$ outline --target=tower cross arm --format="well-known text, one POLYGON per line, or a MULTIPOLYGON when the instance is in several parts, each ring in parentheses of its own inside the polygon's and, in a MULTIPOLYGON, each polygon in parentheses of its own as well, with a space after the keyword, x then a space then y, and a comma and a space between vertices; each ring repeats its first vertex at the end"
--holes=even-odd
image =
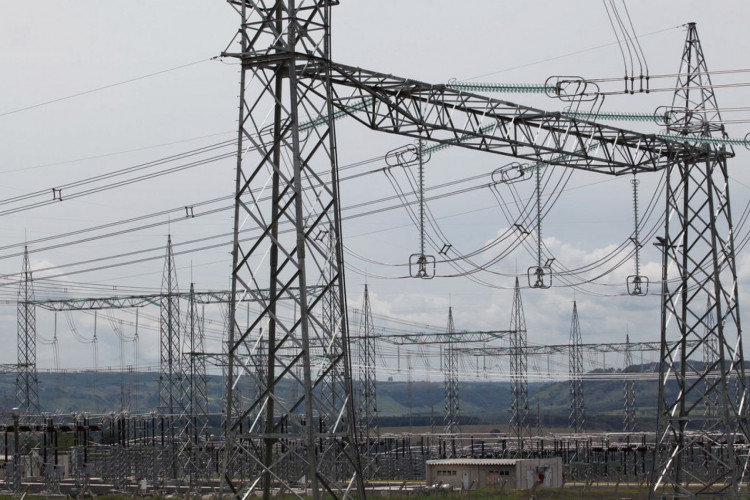
MULTIPOLYGON (((454 344, 485 343, 494 340, 506 338, 512 332, 509 330, 489 330, 485 331, 467 331, 445 332, 424 332, 404 333, 372 332, 367 337, 395 345, 429 344, 433 345, 442 344, 454 344)), ((363 336, 350 335, 348 340, 362 340, 363 336)))
POLYGON ((334 93, 333 106, 372 129, 421 139, 509 156, 536 163, 555 164, 613 175, 658 171, 683 158, 705 158, 709 155, 726 154, 690 143, 688 137, 684 141, 626 130, 568 116, 564 113, 546 111, 453 89, 446 85, 435 85, 332 62, 308 60, 297 69, 303 78, 330 80, 334 93))

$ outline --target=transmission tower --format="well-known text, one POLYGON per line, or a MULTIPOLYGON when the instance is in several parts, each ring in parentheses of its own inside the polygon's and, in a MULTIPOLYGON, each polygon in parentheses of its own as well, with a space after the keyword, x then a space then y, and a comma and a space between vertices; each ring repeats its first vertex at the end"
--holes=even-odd
MULTIPOLYGON (((624 432, 633 432, 635 427, 635 383, 634 379, 626 375, 624 383, 624 415, 623 428, 624 432)), ((626 345, 624 353, 624 371, 632 370, 633 361, 632 350, 630 344, 629 335, 626 335, 626 345)))
POLYGON ((357 446, 343 269, 332 83, 303 77, 303 73, 312 62, 330 60, 330 10, 334 0, 246 1, 229 2, 240 16, 240 28, 235 40, 240 50, 223 52, 224 57, 236 57, 242 61, 235 198, 232 291, 227 368, 228 385, 227 434, 224 461, 224 483, 237 494, 252 494, 260 488, 267 499, 275 489, 290 490, 305 480, 315 500, 324 493, 339 499, 352 489, 365 497, 357 446), (240 377, 249 377, 260 395, 250 400, 235 417, 231 408, 233 386, 240 377), (246 480, 232 476, 230 465, 237 454, 250 455, 261 468, 260 476, 246 480), (262 379, 252 368, 253 336, 264 335, 267 348, 267 369, 262 379), (256 298, 260 306, 247 326, 242 326, 236 304, 236 291, 256 298), (293 320, 280 309, 285 298, 293 301, 300 316, 293 320), (243 419, 256 410, 261 413, 257 424, 242 432, 243 419), (340 317, 333 328, 324 311, 333 301, 340 317), (248 220, 242 231, 256 229, 259 236, 248 242, 239 234, 241 221, 248 220), (283 464, 290 461, 305 465, 289 472, 283 464), (300 397, 289 401, 279 396, 297 391, 300 397), (268 283, 268 295, 258 293, 260 283, 268 283), (324 238, 328 231, 334 250, 331 254, 324 238), (331 387, 336 394, 324 394, 319 387, 331 387), (329 463, 343 464, 332 472, 329 463), (278 439, 284 422, 284 442, 278 439))
POLYGON ((16 381, 16 396, 17 404, 22 413, 29 416, 40 415, 40 408, 38 386, 36 355, 36 306, 32 303, 35 299, 34 295, 33 280, 29 259, 28 248, 24 247, 24 252, 22 273, 19 286, 17 306, 17 357, 18 369, 16 381))
MULTIPOLYGON (((738 497, 747 456, 740 456, 736 444, 748 442, 746 386, 739 311, 732 222, 728 184, 727 158, 734 155, 732 149, 723 144, 704 143, 702 147, 670 164, 667 171, 665 236, 658 239, 663 255, 660 376, 657 436, 651 486, 654 497, 662 487, 671 494, 738 497), (711 400, 715 395, 719 398, 716 415, 704 421, 701 415, 707 399, 711 400), (729 386, 737 383, 739 397, 730 395, 729 386), (697 341, 699 345, 689 350, 686 346, 687 341, 697 341), (679 340, 674 347, 668 347, 668 339, 679 340), (704 456, 714 465, 706 468, 704 456), (712 362, 704 367, 702 356, 712 362), (705 383, 710 376, 712 382, 707 388, 705 383), (704 348, 712 352, 705 356, 704 348)), ((680 137, 689 145, 691 135, 720 139, 727 137, 713 90, 704 56, 694 23, 689 23, 673 104, 664 114, 668 133, 680 137)))
POLYGON ((510 344, 511 406, 511 414, 510 423, 512 427, 512 432, 517 444, 516 453, 519 458, 524 454, 523 439, 530 436, 528 394, 527 361, 527 332, 519 281, 516 276, 514 298, 511 313, 510 332, 510 344))
POLYGON ((408 420, 409 422, 409 433, 412 434, 413 432, 413 426, 414 404, 413 396, 414 374, 414 368, 411 354, 407 354, 406 358, 407 366, 407 389, 408 420))
POLYGON ((172 478, 177 478, 177 450, 175 444, 175 436, 183 426, 179 424, 180 416, 184 414, 184 409, 182 405, 182 381, 180 347, 180 320, 179 301, 177 277, 170 234, 167 244, 161 290, 160 307, 160 365, 159 388, 159 411, 164 419, 164 434, 170 445, 163 450, 162 465, 170 469, 163 472, 172 478))
POLYGON ((364 296, 359 328, 358 350, 359 370, 359 394, 358 409, 360 438, 364 444, 363 449, 363 472, 366 478, 371 478, 374 472, 374 462, 377 445, 378 432, 376 394, 376 359, 374 330, 368 286, 364 287, 364 296))
MULTIPOLYGON (((225 484, 235 491, 250 494, 262 484, 265 498, 270 496, 272 478, 275 487, 289 489, 305 478, 316 500, 324 489, 333 497, 345 496, 344 483, 364 496, 356 444, 343 269, 334 119, 343 113, 376 130, 520 158, 525 161, 557 165, 614 175, 654 172, 677 164, 695 163, 695 157, 725 164, 723 155, 671 137, 637 133, 493 99, 472 93, 335 63, 330 58, 330 10, 337 0, 297 0, 267 2, 260 0, 229 1, 241 17, 237 51, 225 51, 222 56, 239 58, 242 62, 235 200, 232 284, 227 370, 229 393, 242 375, 259 385, 260 397, 251 399, 235 419, 228 394, 228 424, 224 458, 225 484), (239 485, 228 469, 237 452, 253 457, 264 469, 261 475, 239 485), (343 393, 334 409, 312 389, 322 387, 337 371, 312 369, 341 362, 344 384, 334 386, 343 393), (252 370, 252 336, 261 332, 267 338, 269 370, 261 381, 252 370), (327 328, 322 313, 324 294, 337 289, 342 317, 340 333, 327 328), (261 306, 248 327, 242 328, 236 311, 237 291, 257 298, 261 306), (351 465, 349 480, 330 477, 320 464, 337 452, 351 465), (265 414, 264 424, 239 435, 243 419, 257 409, 265 414), (286 297, 295 301, 301 316, 293 321, 276 309, 286 297), (336 258, 332 263, 319 236, 333 226, 336 258), (281 463, 289 459, 304 463, 304 471, 283 475, 281 463), (281 396, 281 386, 302 392, 300 399, 285 400, 281 396), (276 422, 286 422, 284 443, 280 443, 276 422), (259 293, 259 283, 270 283, 268 296, 259 293), (240 235, 253 230, 258 237, 246 242, 240 235), (339 353, 328 353, 323 346, 330 346, 339 353), (341 343, 331 337, 340 335, 341 343)), ((734 271, 732 245, 724 246, 714 237, 714 260, 734 271)), ((716 226, 716 217, 704 226, 714 233, 731 234, 731 228, 716 226)), ((681 278, 690 275, 685 266, 677 265, 681 278)), ((718 208, 728 215, 728 200, 723 200, 718 208)), ((717 314, 717 324, 722 324, 723 314, 717 314)), ((727 356, 735 367, 737 357, 727 356)))
POLYGON ((203 458, 200 453, 201 445, 204 441, 208 426, 208 382, 206 370, 205 345, 205 339, 202 318, 196 301, 194 284, 191 282, 188 303, 188 308, 183 338, 182 355, 182 370, 184 374, 182 398, 184 413, 181 417, 182 430, 180 440, 183 447, 183 458, 187 466, 187 471, 192 481, 195 475, 204 473, 202 463, 203 458))
POLYGON ((569 342, 569 368, 570 390, 570 404, 569 427, 572 432, 577 434, 585 431, 585 413, 583 383, 583 354, 581 334, 576 302, 574 300, 569 342))
POLYGON ((715 328, 715 323, 714 312, 709 301, 706 308, 707 312, 706 321, 704 332, 703 355, 704 370, 706 375, 704 386, 704 412, 706 425, 710 425, 712 420, 717 417, 717 413, 719 406, 719 391, 712 391, 712 387, 716 385, 717 381, 713 373, 713 369, 716 365, 716 354, 718 350, 717 340, 715 336, 710 335, 711 330, 715 328))
MULTIPOLYGON (((326 245, 326 272, 320 276, 318 284, 323 288, 322 305, 323 331, 327 332, 325 338, 329 344, 312 342, 313 349, 322 359, 322 366, 317 368, 318 373, 329 372, 322 380, 322 384, 320 397, 323 401, 323 406, 329 408, 339 408, 343 405, 343 401, 338 399, 344 397, 345 391, 341 389, 346 384, 343 364, 337 361, 344 349, 342 342, 342 311, 339 291, 340 283, 336 276, 339 272, 338 260, 336 255, 337 243, 337 236, 332 223, 329 223, 327 230, 322 232, 317 238, 326 245)), ((320 457, 320 468, 327 477, 338 477, 342 478, 338 471, 342 466, 340 453, 333 451, 320 457)), ((320 414, 323 427, 331 426, 339 415, 327 414, 320 414)))
POLYGON ((443 350, 443 363, 445 394, 444 421, 444 428, 446 433, 451 434, 456 434, 460 433, 460 428, 459 424, 460 416, 459 399, 458 376, 458 358, 457 345, 458 339, 452 334, 455 334, 455 329, 452 311, 452 307, 449 307, 449 312, 447 328, 448 340, 443 350))

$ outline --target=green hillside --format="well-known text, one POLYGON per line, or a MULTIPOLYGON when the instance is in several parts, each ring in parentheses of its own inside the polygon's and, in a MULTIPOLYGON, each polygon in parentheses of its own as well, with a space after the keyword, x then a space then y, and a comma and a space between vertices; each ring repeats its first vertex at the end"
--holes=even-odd
MULTIPOLYGON (((158 373, 83 372, 62 374, 39 373, 40 400, 44 411, 56 413, 83 411, 98 414, 127 409, 134 413, 146 413, 158 407, 158 373)), ((377 381, 378 416, 382 425, 419 425, 440 424, 443 419, 444 395, 442 382, 413 381, 410 391, 407 383, 402 381, 377 381)), ((461 422, 504 426, 508 421, 511 398, 509 382, 464 381, 459 384, 461 422)), ((584 390, 587 421, 590 430, 617 430, 621 427, 623 408, 623 380, 618 378, 608 380, 584 381, 584 390)), ((567 424, 569 401, 569 382, 529 383, 529 412, 532 425, 536 425, 537 410, 545 425, 564 428, 567 424)), ((636 383, 636 403, 640 425, 650 430, 657 401, 657 383, 654 379, 636 383)), ((15 374, 0 375, 1 411, 6 412, 14 405, 15 374)), ((223 380, 217 376, 209 376, 210 411, 216 413, 222 412, 223 380)), ((632 366, 628 371, 639 372, 653 372, 654 365, 632 366)), ((240 387, 241 393, 249 394, 249 389, 240 387)), ((614 374, 611 369, 603 375, 614 374)))

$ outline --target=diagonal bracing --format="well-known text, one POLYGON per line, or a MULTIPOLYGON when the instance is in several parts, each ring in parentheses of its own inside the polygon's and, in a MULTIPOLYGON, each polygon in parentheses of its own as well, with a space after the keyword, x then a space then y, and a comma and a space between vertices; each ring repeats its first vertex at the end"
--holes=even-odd
POLYGON ((239 58, 242 62, 235 200, 232 294, 243 293, 254 298, 259 306, 244 326, 234 302, 230 303, 227 364, 228 402, 240 379, 248 379, 256 392, 236 414, 229 404, 224 461, 224 483, 236 495, 261 491, 266 499, 278 492, 300 495, 300 486, 308 488, 315 500, 325 495, 340 499, 355 491, 365 497, 357 448, 343 268, 332 90, 328 82, 301 78, 310 58, 330 59, 330 13, 332 1, 291 0, 285 1, 230 1, 240 18, 236 50, 227 50, 223 56, 239 58), (249 477, 238 477, 228 465, 245 456, 255 464, 249 477), (261 235, 249 243, 239 238, 239 231, 252 228, 261 235), (258 349, 262 342, 265 348, 265 370, 257 370, 258 349), (313 121, 320 126, 302 129, 300 124, 313 121), (262 297, 256 290, 267 288, 269 293, 262 297), (280 232, 281 223, 294 230, 280 232), (298 314, 290 314, 289 303, 298 314))
POLYGON ((523 458, 524 451, 524 439, 530 438, 528 388, 528 377, 527 368, 528 364, 527 349, 527 334, 525 316, 521 297, 519 280, 516 276, 514 292, 514 298, 511 313, 510 334, 509 338, 510 344, 511 407, 510 409, 511 415, 510 421, 513 437, 516 441, 516 454, 517 458, 523 458))
MULTIPOLYGON (((704 144, 699 150, 669 166, 666 197, 667 220, 664 236, 658 243, 663 253, 660 377, 657 437, 652 475, 652 496, 664 494, 738 497, 747 460, 745 447, 737 444, 747 443, 747 400, 737 288, 733 231, 728 184, 727 158, 734 153, 724 145, 704 144), (705 403, 717 401, 714 413, 705 415, 705 403)), ((690 23, 688 28, 681 66, 672 105, 666 114, 668 132, 689 141, 689 135, 726 138, 695 23, 690 23)))

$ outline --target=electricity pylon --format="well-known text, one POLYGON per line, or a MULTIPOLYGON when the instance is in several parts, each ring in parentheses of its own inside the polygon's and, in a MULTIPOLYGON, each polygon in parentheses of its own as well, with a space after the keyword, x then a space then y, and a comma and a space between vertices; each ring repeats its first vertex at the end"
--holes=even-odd
MULTIPOLYGON (((738 497, 748 456, 735 445, 747 441, 747 400, 737 288, 733 231, 728 184, 727 157, 733 156, 733 150, 718 142, 713 144, 708 143, 670 165, 667 173, 665 234, 657 243, 663 253, 660 376, 657 438, 652 475, 652 496, 659 495, 661 487, 673 494, 738 497), (715 396, 718 402, 715 414, 703 416, 705 401, 714 401, 715 396), (697 347, 686 348, 688 341, 697 341, 697 347), (730 389, 734 383, 738 388, 736 397, 730 389), (713 466, 705 468, 706 457, 713 466), (676 339, 677 343, 670 346, 667 341, 676 339)), ((668 132, 690 144, 690 135, 723 140, 726 135, 695 24, 689 26, 672 106, 663 115, 668 132)))
POLYGON ((362 463, 363 473, 369 480, 375 471, 375 455, 377 451, 378 428, 377 417, 376 386, 376 357, 374 328, 368 288, 365 284, 364 292, 363 305, 360 318, 358 346, 359 374, 359 388, 358 413, 360 433, 359 437, 363 444, 362 451, 362 463))
POLYGON ((572 432, 577 434, 585 431, 585 412, 583 382, 583 360, 582 339, 576 301, 574 301, 569 340, 569 369, 570 391, 570 404, 569 427, 572 432))
POLYGON ((177 459, 178 452, 175 439, 183 426, 179 422, 184 412, 182 404, 182 380, 180 348, 180 315, 177 276, 171 239, 171 234, 168 238, 162 280, 160 304, 160 365, 159 388, 159 411, 165 420, 163 431, 169 444, 161 450, 162 455, 161 464, 163 474, 175 480, 179 473, 177 459))
POLYGON ((624 400, 624 409, 623 432, 633 432, 635 427, 635 380, 627 374, 633 363, 632 351, 628 334, 626 336, 626 347, 624 353, 624 370, 626 370, 623 392, 624 400))
POLYGON ((525 318, 521 296, 519 280, 516 276, 513 303, 511 311, 510 334, 509 338, 510 344, 511 408, 510 407, 511 416, 510 420, 513 436, 516 440, 516 454, 520 459, 524 453, 523 439, 530 436, 530 430, 528 418, 529 414, 527 360, 527 334, 525 318))
POLYGON ((36 354, 36 307, 34 303, 34 293, 32 272, 30 266, 28 247, 24 248, 23 266, 19 286, 17 306, 17 359, 16 398, 18 407, 24 415, 31 416, 40 415, 36 354))
MULTIPOLYGON (((237 38, 239 51, 226 51, 221 55, 242 60, 235 198, 232 291, 227 367, 228 388, 232 389, 243 375, 259 385, 259 395, 228 421, 224 461, 225 483, 236 492, 251 493, 261 485, 267 498, 272 488, 289 488, 305 478, 316 500, 323 490, 337 498, 355 489, 364 497, 357 452, 348 346, 339 208, 334 118, 344 113, 375 130, 519 158, 530 162, 564 166, 611 175, 630 175, 667 169, 673 172, 698 160, 725 165, 728 154, 679 139, 635 132, 489 98, 469 92, 335 63, 330 58, 330 9, 338 0, 229 0, 242 19, 237 38), (314 358, 343 363, 342 406, 330 409, 312 390, 322 386, 329 371, 313 371, 314 358), (270 294, 246 329, 241 326, 236 313, 237 290, 255 297, 262 283, 270 283, 270 294), (339 452, 352 465, 351 488, 323 473, 319 456, 339 452), (241 485, 228 472, 235 453, 241 451, 253 457, 263 472, 241 485), (323 296, 335 290, 340 298, 342 317, 340 333, 327 331, 321 313, 323 296), (263 336, 268 346, 268 369, 261 378, 253 369, 253 347, 257 336, 263 336), (320 236, 333 223, 337 259, 332 263, 320 236), (304 472, 280 476, 280 464, 288 459, 303 461, 304 472), (294 299, 301 316, 292 320, 280 310, 281 298, 294 299), (265 416, 241 433, 243 419, 258 409, 265 416), (280 389, 285 383, 302 392, 301 398, 285 399, 280 389), (240 236, 253 229, 258 236, 248 243, 240 236), (337 416, 329 426, 315 426, 333 414, 337 416), (282 444, 277 422, 287 422, 282 444), (332 280, 320 279, 333 266, 332 280), (290 291, 295 284, 301 292, 297 298, 290 291), (312 283, 325 283, 317 289, 307 289, 312 283), (341 352, 331 354, 326 345, 341 352)), ((705 224, 712 236, 714 260, 734 272, 734 249, 731 243, 731 226, 718 220, 728 218, 728 198, 716 205, 724 213, 705 224)), ((679 282, 695 281, 694 267, 676 266, 679 282)), ((736 287, 733 302, 716 294, 718 301, 732 302, 731 312, 724 306, 716 321, 737 312, 736 287)), ((676 193, 693 191, 685 175, 669 188, 676 193)), ((724 359, 741 368, 741 349, 734 348, 724 359)), ((675 251, 666 237, 664 272, 666 276, 667 251, 675 251)), ((742 405, 733 407, 727 420, 735 419, 742 405)), ((711 186, 704 178, 697 187, 711 186)), ((233 414, 230 402, 226 414, 233 414)))
POLYGON ((455 434, 460 433, 460 410, 458 380, 458 353, 457 347, 458 339, 453 336, 455 333, 455 328, 452 311, 452 307, 449 307, 449 313, 447 327, 446 331, 449 335, 448 341, 443 350, 443 364, 445 395, 444 410, 444 428, 446 433, 451 434, 455 434))
POLYGON ((290 490, 305 482, 315 500, 325 494, 339 499, 354 491, 365 497, 357 446, 341 236, 336 149, 331 83, 300 77, 307 66, 321 60, 330 60, 330 10, 334 0, 245 1, 229 1, 240 17, 240 29, 235 39, 239 50, 226 50, 223 56, 240 58, 242 64, 235 197, 232 291, 256 296, 260 306, 247 326, 242 324, 234 301, 230 304, 227 373, 229 402, 238 379, 248 377, 258 392, 235 416, 229 404, 224 464, 224 483, 235 493, 252 494, 261 488, 266 499, 277 489, 290 490), (260 472, 249 478, 232 478, 229 465, 238 453, 251 457, 260 472), (254 370, 254 348, 262 338, 267 349, 265 372, 254 370), (283 309, 284 298, 293 302, 300 316, 292 319, 283 309), (258 236, 249 242, 240 237, 240 230, 254 229, 258 236), (261 283, 268 284, 269 294, 264 298, 257 293, 261 283), (243 431, 247 416, 255 412, 260 415, 243 431), (340 319, 331 322, 330 309, 334 306, 340 319), (293 470, 283 465, 290 462, 305 464, 293 470), (335 392, 319 391, 324 386, 335 392))
POLYGON ((197 476, 205 473, 204 457, 201 451, 205 440, 208 427, 208 382, 206 370, 205 343, 205 338, 201 315, 198 309, 198 304, 196 300, 194 283, 190 283, 188 307, 182 344, 182 373, 184 374, 182 390, 182 406, 184 413, 180 416, 181 432, 179 438, 181 449, 182 461, 185 465, 192 485, 197 476))

